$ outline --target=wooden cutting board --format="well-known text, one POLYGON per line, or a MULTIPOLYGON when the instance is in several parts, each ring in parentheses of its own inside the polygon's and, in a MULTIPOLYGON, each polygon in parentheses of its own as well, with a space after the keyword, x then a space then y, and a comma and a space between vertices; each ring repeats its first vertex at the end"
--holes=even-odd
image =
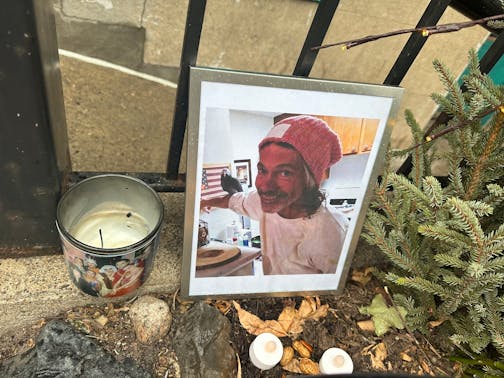
POLYGON ((236 259, 240 256, 241 252, 239 248, 233 245, 228 244, 220 242, 210 241, 210 243, 197 249, 197 253, 196 270, 205 269, 223 265, 232 261, 236 259))

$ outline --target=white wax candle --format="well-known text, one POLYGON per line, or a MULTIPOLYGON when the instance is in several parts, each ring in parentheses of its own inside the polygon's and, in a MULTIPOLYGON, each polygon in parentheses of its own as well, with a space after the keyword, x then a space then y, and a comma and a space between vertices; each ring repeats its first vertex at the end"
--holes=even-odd
POLYGON ((89 212, 80 219, 77 224, 70 228, 69 233, 76 239, 84 244, 99 248, 119 248, 134 244, 146 237, 149 232, 148 222, 142 217, 131 209, 124 206, 112 206, 108 209, 104 208, 103 204, 99 210, 89 212))
POLYGON ((283 347, 278 337, 270 333, 262 333, 256 337, 250 346, 249 353, 252 364, 262 370, 267 370, 272 368, 280 362, 283 352, 283 347))
POLYGON ((319 367, 322 374, 351 374, 353 370, 353 362, 350 356, 343 350, 339 348, 328 348, 323 354, 319 362, 319 367))

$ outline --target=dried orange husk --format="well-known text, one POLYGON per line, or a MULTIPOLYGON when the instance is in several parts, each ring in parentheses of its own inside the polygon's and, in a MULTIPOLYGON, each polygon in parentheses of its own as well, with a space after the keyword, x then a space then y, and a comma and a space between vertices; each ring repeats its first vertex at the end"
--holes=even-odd
POLYGON ((313 350, 313 347, 305 341, 303 340, 296 340, 292 342, 292 346, 293 348, 299 355, 300 356, 304 358, 310 358, 313 350))
POLYGON ((292 358, 286 365, 282 366, 283 369, 290 372, 294 373, 298 373, 300 374, 302 373, 299 366, 299 359, 295 358, 292 358))
POLYGON ((282 366, 286 366, 294 357, 294 349, 290 346, 288 346, 283 349, 282 359, 281 357, 280 364, 282 366))
POLYGON ((308 358, 301 358, 299 361, 299 368, 303 374, 314 375, 319 375, 320 373, 320 369, 318 363, 315 362, 308 358))

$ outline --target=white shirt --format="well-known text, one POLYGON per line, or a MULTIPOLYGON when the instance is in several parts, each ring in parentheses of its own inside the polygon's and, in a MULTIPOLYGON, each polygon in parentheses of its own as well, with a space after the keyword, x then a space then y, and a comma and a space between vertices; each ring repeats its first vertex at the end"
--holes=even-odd
POLYGON ((242 192, 236 193, 229 199, 229 208, 238 213, 249 217, 260 222, 261 249, 263 256, 263 269, 265 274, 304 274, 335 273, 341 252, 349 221, 335 209, 331 209, 321 206, 315 214, 304 218, 288 219, 282 217, 276 213, 263 213, 258 193, 254 191, 246 195, 242 192))

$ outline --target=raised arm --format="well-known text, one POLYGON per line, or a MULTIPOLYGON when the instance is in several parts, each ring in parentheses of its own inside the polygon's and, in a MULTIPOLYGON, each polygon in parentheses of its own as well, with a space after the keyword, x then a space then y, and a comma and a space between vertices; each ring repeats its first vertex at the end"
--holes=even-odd
POLYGON ((216 197, 211 199, 203 200, 200 201, 200 210, 203 211, 208 211, 213 207, 224 208, 228 208, 229 206, 229 200, 231 196, 232 195, 225 195, 227 196, 220 197, 216 197))

